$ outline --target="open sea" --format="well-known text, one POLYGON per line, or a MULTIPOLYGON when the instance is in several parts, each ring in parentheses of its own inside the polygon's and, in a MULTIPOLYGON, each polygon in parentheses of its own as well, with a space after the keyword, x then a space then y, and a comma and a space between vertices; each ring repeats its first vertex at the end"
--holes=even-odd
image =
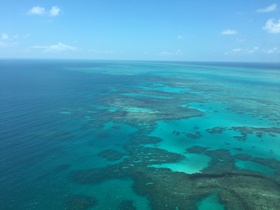
POLYGON ((0 60, 0 209, 7 210, 155 210, 280 210, 280 63, 223 63, 111 61, 65 60, 0 60))

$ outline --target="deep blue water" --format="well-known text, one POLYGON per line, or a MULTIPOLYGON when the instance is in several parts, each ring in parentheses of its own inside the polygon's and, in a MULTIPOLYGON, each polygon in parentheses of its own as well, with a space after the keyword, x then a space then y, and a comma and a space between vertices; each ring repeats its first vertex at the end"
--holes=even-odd
POLYGON ((280 64, 154 62, 38 60, 0 60, 0 209, 201 209, 254 209, 263 204, 268 209, 278 209, 280 196, 280 105, 280 64))

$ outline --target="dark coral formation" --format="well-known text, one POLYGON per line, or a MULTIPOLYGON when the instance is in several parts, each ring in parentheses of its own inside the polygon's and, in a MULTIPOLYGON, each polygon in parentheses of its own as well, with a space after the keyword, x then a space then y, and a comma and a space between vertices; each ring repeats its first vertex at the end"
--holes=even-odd
POLYGON ((197 140, 195 139, 200 139, 202 135, 201 134, 199 131, 197 131, 193 133, 186 133, 186 136, 189 138, 194 139, 197 140))
POLYGON ((112 126, 112 128, 117 130, 121 129, 121 126, 112 126))
POLYGON ((279 111, 279 104, 273 100, 272 101, 270 97, 262 96, 264 97, 251 98, 243 97, 245 98, 240 98, 234 102, 228 110, 231 111, 235 112, 242 115, 242 114, 246 114, 260 120, 268 119, 273 122, 274 122, 279 125, 280 114, 279 111))
POLYGON ((125 200, 121 202, 118 206, 118 210, 137 210, 137 209, 134 204, 133 201, 134 200, 125 200))
POLYGON ((235 155, 236 158, 242 160, 246 161, 252 158, 252 156, 247 154, 239 154, 235 155))
POLYGON ((178 136, 182 134, 186 135, 187 138, 192 139, 200 139, 201 137, 202 136, 200 131, 196 131, 192 133, 185 132, 181 132, 176 130, 173 130, 172 134, 176 136, 178 136))
POLYGON ((272 137, 276 137, 276 134, 280 134, 280 127, 268 127, 270 128, 264 127, 257 127, 241 126, 237 126, 235 127, 217 127, 206 129, 206 131, 212 134, 221 134, 226 131, 228 130, 232 130, 240 133, 240 136, 234 136, 235 139, 242 141, 246 141, 248 135, 255 135, 259 138, 261 138, 265 135, 268 135, 272 137))
MULTIPOLYGON (((134 182, 133 188, 136 193, 149 199, 152 210, 187 209, 193 210, 197 209, 197 203, 207 195, 214 193, 218 195, 219 200, 225 205, 226 209, 246 209, 250 210, 257 209, 263 209, 264 206, 269 209, 278 209, 280 206, 279 202, 280 196, 280 181, 271 176, 267 176, 259 173, 250 171, 237 169, 234 164, 234 158, 253 160, 251 161, 262 160, 242 154, 233 156, 225 149, 212 150, 206 147, 195 146, 187 149, 186 152, 208 155, 211 159, 210 165, 200 173, 194 174, 188 174, 176 172, 163 168, 157 168, 149 167, 149 165, 176 162, 180 161, 184 158, 180 155, 155 148, 143 147, 139 141, 137 146, 136 142, 126 145, 125 149, 130 155, 120 163, 102 168, 97 168, 88 170, 71 172, 71 176, 74 181, 81 184, 92 184, 101 182, 110 179, 120 179, 128 177, 132 178, 134 182)), ((119 209, 134 209, 133 203, 126 201, 119 204, 119 209)), ((280 172, 280 162, 276 160, 270 160, 271 164, 280 172)))
MULTIPOLYGON (((160 91, 149 91, 150 95, 153 96, 153 94, 164 95, 170 96, 170 99, 162 97, 132 97, 121 94, 123 93, 120 90, 120 94, 114 94, 106 96, 102 101, 101 107, 108 107, 101 110, 96 110, 102 117, 98 118, 104 122, 109 121, 113 121, 117 122, 126 123, 139 128, 142 126, 154 125, 157 120, 165 120, 184 119, 192 117, 200 117, 204 115, 204 113, 196 109, 186 107, 182 107, 181 104, 189 101, 171 93, 167 93, 160 91)), ((146 90, 134 90, 134 93, 145 94, 146 90)), ((126 94, 129 90, 125 89, 126 94)), ((118 129, 115 126, 114 129, 118 129)))
POLYGON ((266 134, 274 136, 272 135, 275 134, 280 134, 280 128, 278 127, 271 127, 267 128, 261 127, 254 127, 244 126, 241 126, 237 127, 232 127, 231 130, 233 130, 237 132, 240 132, 242 136, 248 137, 246 136, 250 134, 255 134, 256 136, 260 138, 264 135, 266 134))
POLYGON ((124 155, 120 152, 115 150, 109 149, 102 151, 99 153, 97 155, 103 158, 104 158, 109 161, 115 161, 120 160, 123 156, 124 155))
MULTIPOLYGON (((138 195, 147 197, 153 210, 185 209, 192 210, 197 209, 197 203, 209 195, 215 194, 227 210, 236 209, 254 210, 273 209, 280 209, 280 160, 261 158, 242 153, 243 148, 234 148, 241 154, 233 155, 226 149, 214 149, 196 146, 189 148, 184 152, 207 155, 211 158, 210 164, 199 173, 193 174, 188 174, 180 172, 173 172, 169 169, 151 167, 156 164, 175 163, 185 160, 185 156, 156 148, 161 139, 149 135, 155 128, 157 120, 169 120, 184 119, 194 117, 201 117, 206 114, 199 110, 184 104, 197 102, 203 111, 208 101, 223 103, 232 97, 226 97, 227 93, 224 88, 185 78, 179 78, 170 80, 166 77, 150 77, 151 82, 145 87, 150 88, 155 87, 154 83, 159 82, 171 87, 177 87, 188 88, 200 94, 184 92, 177 94, 160 91, 135 88, 119 89, 113 94, 104 96, 99 104, 104 108, 95 111, 99 115, 90 123, 99 125, 108 121, 125 123, 135 127, 138 131, 130 136, 128 143, 122 146, 127 155, 120 154, 116 151, 110 150, 103 151, 98 155, 109 160, 122 160, 119 163, 105 167, 71 172, 71 179, 79 184, 97 184, 110 179, 124 179, 128 177, 134 180, 133 189, 138 195), (236 159, 246 161, 252 161, 274 169, 275 173, 268 175, 243 169, 237 168, 235 164, 236 159), (212 99, 215 94, 215 100, 212 99)), ((224 126, 205 129, 208 133, 218 135, 228 131, 236 132, 235 140, 246 141, 249 135, 254 135, 262 140, 264 136, 275 137, 280 134, 280 127, 259 127, 241 126, 225 127, 224 126)), ((198 140, 203 136, 197 125, 192 125, 193 131, 186 132, 179 130, 172 130, 173 137, 184 137, 190 140, 198 140)), ((132 200, 126 200, 119 203, 118 209, 136 209, 132 200)), ((210 107, 210 112, 215 114, 219 112, 210 107)), ((237 110, 246 114, 246 107, 237 110)), ((99 138, 106 137, 106 133, 101 133, 99 138)), ((116 131, 121 128, 118 126, 111 127, 116 131)), ((225 144, 229 145, 230 139, 225 139, 225 144)), ((250 114, 257 115, 254 109, 250 114)), ((228 109, 234 109, 235 104, 228 109)))
POLYGON ((225 173, 229 171, 234 171, 236 170, 234 162, 234 159, 228 150, 222 149, 212 150, 205 147, 195 146, 194 147, 188 148, 186 151, 190 153, 194 153, 207 155, 207 156, 211 157, 211 161, 209 165, 210 166, 206 168, 201 171, 203 173, 207 173, 207 174, 211 173, 215 174, 220 173, 225 173))
POLYGON ((238 154, 234 156, 237 157, 235 158, 245 161, 251 161, 265 166, 270 168, 277 171, 274 172, 280 173, 280 161, 274 158, 266 158, 254 157, 250 155, 246 154, 238 154))
MULTIPOLYGON (((148 135, 155 129, 155 121, 161 119, 179 119, 198 116, 202 116, 204 114, 196 109, 174 107, 172 101, 168 99, 151 98, 134 98, 122 96, 113 96, 107 98, 104 103, 108 106, 112 106, 116 107, 116 111, 112 112, 104 111, 101 118, 105 122, 110 119, 116 122, 126 123, 138 128, 138 132, 131 135, 127 144, 123 145, 126 155, 113 150, 106 150, 98 154, 100 156, 109 160, 122 160, 118 164, 110 165, 106 167, 71 172, 71 179, 77 183, 82 185, 91 184, 97 184, 110 179, 119 179, 132 178, 134 181, 133 189, 138 195, 147 197, 150 202, 151 209, 156 210, 185 209, 193 210, 197 209, 197 203, 210 194, 216 194, 226 209, 245 209, 249 210, 262 209, 280 209, 280 177, 280 162, 275 159, 268 159, 253 157, 246 154, 242 154, 243 148, 234 148, 241 153, 234 156, 227 149, 213 149, 206 147, 195 146, 187 149, 185 153, 194 153, 209 156, 211 160, 208 166, 199 173, 195 174, 187 174, 180 172, 173 172, 169 169, 165 168, 158 168, 150 167, 153 165, 179 162, 186 159, 183 155, 169 152, 155 147, 162 140, 148 135), (264 165, 273 169, 275 173, 267 175, 260 173, 238 168, 235 166, 235 159, 246 161, 252 161, 264 165), (125 107, 139 107, 139 111, 126 110, 125 107), (146 108, 149 107, 149 111, 145 112, 140 108, 146 108), (163 99, 166 103, 161 103, 163 99)), ((246 141, 248 135, 255 135, 260 138, 266 135, 273 136, 280 133, 279 128, 266 128, 242 126, 238 127, 216 127, 207 129, 207 132, 218 135, 228 131, 234 131, 241 134, 235 136, 236 139, 246 141)), ((193 132, 188 132, 173 130, 172 134, 175 136, 186 136, 188 139, 199 140, 202 135, 197 126, 193 128, 193 132)), ((132 201, 122 201, 117 208, 120 209, 136 209, 132 201)), ((182 99, 175 98, 175 104, 182 99)), ((120 127, 114 127, 115 131, 120 127)))
POLYGON ((112 106, 118 108, 114 113, 110 113, 110 120, 113 115, 115 121, 116 120, 127 121, 132 122, 132 121, 140 123, 153 123, 158 120, 174 119, 178 119, 191 117, 196 116, 202 116, 203 114, 199 111, 195 109, 187 108, 179 106, 174 108, 174 101, 168 99, 150 98, 136 98, 121 96, 113 97, 106 99, 108 100, 103 102, 109 106, 112 106), (134 110, 126 108, 129 107, 134 107, 139 108, 134 110), (145 111, 148 106, 149 108, 146 113, 145 111), (164 100, 164 103, 161 102, 164 100), (173 111, 176 109, 176 112, 173 111))
MULTIPOLYGON (((138 136, 136 135, 132 137, 130 141, 131 146, 132 144, 134 145, 145 144, 143 145, 148 144, 153 144, 153 145, 158 143, 162 141, 162 139, 156 137, 148 136, 138 136)), ((125 146, 126 148, 126 145, 125 146)))
POLYGON ((210 128, 206 130, 208 132, 212 134, 220 134, 224 132, 225 130, 226 132, 226 128, 222 127, 213 127, 215 128, 210 128))
POLYGON ((172 134, 178 136, 182 133, 179 131, 173 130, 172 134))
POLYGON ((98 203, 96 199, 93 197, 81 195, 68 195, 66 198, 66 210, 84 210, 95 207, 98 203))
POLYGON ((172 153, 156 148, 138 147, 140 148, 132 147, 127 147, 127 149, 130 153, 130 157, 125 159, 120 163, 116 165, 111 165, 105 168, 95 168, 87 170, 79 171, 72 172, 71 175, 72 179, 78 183, 82 184, 99 183, 106 179, 117 178, 122 178, 126 177, 135 172, 143 168, 147 168, 148 165, 177 162, 183 159, 184 157, 178 154, 172 153))
POLYGON ((187 149, 186 148, 186 152, 191 153, 203 154, 204 153, 208 150, 208 147, 194 146, 192 147, 191 147, 187 149))

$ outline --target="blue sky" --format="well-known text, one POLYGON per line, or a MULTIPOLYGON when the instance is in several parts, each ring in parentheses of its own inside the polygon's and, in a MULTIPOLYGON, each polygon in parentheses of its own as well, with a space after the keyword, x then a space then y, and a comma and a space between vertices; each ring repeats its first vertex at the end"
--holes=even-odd
POLYGON ((144 60, 171 60, 194 61, 245 61, 280 62, 280 0, 179 0, 84 0, 80 1, 74 0, 0 0, 0 58, 42 58, 99 59, 144 60))

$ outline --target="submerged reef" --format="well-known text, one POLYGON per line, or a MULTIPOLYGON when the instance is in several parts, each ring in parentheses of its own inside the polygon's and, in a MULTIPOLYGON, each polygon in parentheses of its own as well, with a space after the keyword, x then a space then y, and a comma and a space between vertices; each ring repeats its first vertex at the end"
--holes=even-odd
POLYGON ((126 123, 136 127, 140 127, 142 123, 142 125, 153 125, 156 121, 161 120, 165 120, 184 119, 192 117, 198 117, 203 116, 203 112, 193 108, 183 107, 180 105, 186 101, 181 98, 173 95, 175 94, 168 93, 173 97, 169 99, 153 97, 132 97, 120 95, 113 95, 109 96, 102 101, 102 106, 107 107, 102 113, 102 119, 105 123, 107 120, 112 121, 126 123))
MULTIPOLYGON (((84 107, 80 107, 76 110, 72 110, 70 107, 66 110, 72 113, 62 117, 69 118, 83 119, 84 122, 80 129, 87 131, 91 129, 103 129, 106 122, 111 121, 118 123, 124 123, 139 129, 153 130, 158 120, 167 120, 186 119, 194 117, 202 117, 205 115, 204 111, 190 106, 188 104, 194 102, 203 103, 209 101, 201 95, 197 93, 195 87, 199 86, 204 89, 205 84, 197 84, 197 81, 186 78, 169 78, 165 76, 150 77, 150 74, 148 82, 146 77, 137 77, 137 81, 142 85, 135 84, 127 87, 123 85, 112 88, 102 86, 98 92, 106 92, 106 94, 101 94, 84 107), (80 110, 86 110, 86 113, 82 111, 80 110)), ((189 138, 199 139, 202 135, 198 132, 184 134, 189 138)), ((101 133, 96 137, 101 138, 107 138, 106 133, 101 133)), ((111 127, 115 130, 120 129, 119 125, 111 127)))
POLYGON ((109 149, 102 151, 99 153, 97 155, 110 161, 114 161, 119 160, 123 157, 123 154, 115 150, 109 149))
MULTIPOLYGON (((247 114, 257 119, 264 120, 269 120, 273 122, 274 122, 280 126, 279 121, 280 118, 279 105, 275 100, 278 96, 275 95, 275 99, 272 97, 268 97, 266 96, 268 95, 264 95, 261 97, 259 96, 255 98, 250 98, 246 97, 242 98, 238 97, 233 101, 232 101, 231 105, 228 109, 229 111, 238 113, 239 115, 247 114)), ((265 92, 265 94, 267 93, 266 87, 264 88, 265 92)), ((280 91, 275 89, 275 90, 279 92, 280 91)))
MULTIPOLYGON (((228 132, 227 139, 223 140, 227 147, 232 144, 231 137, 244 142, 252 135, 261 140, 268 136, 273 138, 280 135, 280 128, 276 126, 267 127, 263 126, 236 126, 232 125, 211 127, 203 127, 208 124, 208 117, 216 116, 223 112, 218 108, 227 109, 224 105, 228 98, 234 103, 234 99, 227 97, 228 93, 224 87, 211 84, 178 77, 169 81, 168 77, 162 78, 156 77, 142 83, 148 83, 144 88, 116 89, 114 93, 104 96, 93 109, 95 114, 89 124, 102 129, 102 125, 109 121, 126 124, 138 129, 133 134, 129 134, 129 139, 122 147, 124 154, 110 148, 97 154, 109 161, 118 161, 118 163, 99 168, 71 171, 69 176, 74 183, 82 185, 97 185, 109 180, 131 178, 134 182, 132 187, 135 193, 148 199, 152 210, 161 210, 182 209, 195 210, 200 202, 208 196, 215 195, 217 199, 226 210, 249 210, 280 209, 280 161, 272 158, 267 159, 245 154, 246 149, 237 144, 233 149, 235 153, 222 147, 216 148, 198 146, 205 136, 214 136, 209 141, 214 141, 215 135, 221 135, 228 132), (165 147, 165 139, 149 136, 156 128, 157 122, 202 117, 206 116, 206 123, 196 123, 187 125, 185 130, 179 126, 171 128, 169 132, 171 146, 173 138, 188 142, 190 146, 183 144, 183 154, 175 153, 176 149, 172 148, 172 152, 159 148, 162 143, 165 147), (208 165, 197 173, 189 174, 182 172, 175 172, 168 168, 164 168, 166 164, 189 163, 188 155, 195 154, 205 156, 210 159, 208 165), (267 174, 236 166, 238 162, 249 161, 255 164, 263 165, 271 169, 272 173, 267 174), (181 87, 186 89, 182 92, 168 92, 144 89, 157 88, 155 82, 163 83, 172 90, 181 87), (159 169, 154 165, 162 165, 159 169), (212 103, 208 107, 207 103, 212 103), (216 103, 220 105, 214 107, 216 103)), ((133 200, 123 200, 118 204, 117 209, 136 209, 133 200)), ((106 133, 101 133, 96 137, 103 140, 107 139, 106 133)), ((122 129, 118 126, 113 126, 114 133, 122 129)), ((239 112, 247 112, 245 107, 242 111, 239 106, 239 112)), ((255 110, 251 111, 248 115, 255 115, 255 110)), ((238 105, 234 104, 227 111, 238 105)))
POLYGON ((66 198, 66 210, 84 210, 89 209, 94 207, 98 204, 97 200, 93 197, 81 195, 68 195, 66 198))
POLYGON ((195 139, 200 139, 201 137, 202 136, 200 131, 196 131, 192 133, 185 132, 181 132, 176 130, 173 130, 172 134, 176 136, 180 136, 182 134, 186 136, 187 138, 197 140, 195 139))
POLYGON ((186 133, 186 136, 189 138, 194 139, 197 140, 195 139, 200 139, 202 135, 201 134, 199 131, 197 131, 193 133, 186 133))
POLYGON ((99 183, 107 179, 116 178, 123 178, 128 176, 138 170, 143 168, 147 168, 150 165, 157 164, 178 162, 184 158, 182 155, 171 153, 167 151, 156 148, 141 147, 137 148, 133 146, 127 146, 126 149, 130 154, 128 158, 126 158, 120 163, 116 165, 111 165, 104 168, 95 168, 87 170, 79 171, 75 171, 71 173, 71 176, 74 181, 81 184, 99 183))
POLYGON ((262 138, 263 136, 268 135, 271 137, 276 137, 276 134, 280 134, 280 127, 268 127, 270 128, 264 127, 257 127, 241 126, 237 126, 235 127, 217 127, 206 129, 206 131, 212 134, 221 134, 226 131, 234 131, 240 133, 240 136, 234 136, 235 139, 242 141, 246 141, 248 135, 254 135, 258 137, 258 138, 262 138))
MULTIPOLYGON (((184 156, 166 151, 161 149, 142 146, 141 141, 131 142, 124 147, 129 155, 125 158, 120 163, 102 168, 97 168, 71 172, 71 177, 73 181, 79 184, 98 184, 106 180, 130 178, 134 180, 133 190, 140 196, 144 196, 149 199, 152 210, 187 209, 193 210, 197 209, 197 203, 207 196, 213 194, 217 195, 220 202, 227 209, 246 209, 250 210, 261 209, 280 209, 280 180, 275 178, 277 174, 268 176, 260 173, 236 168, 234 163, 235 158, 244 159, 249 159, 253 161, 266 161, 242 154, 234 156, 231 155, 229 151, 224 149, 212 150, 210 148, 195 146, 187 149, 186 153, 204 154, 212 158, 209 165, 199 173, 193 174, 188 174, 181 172, 173 172, 169 169, 165 168, 155 168, 150 166, 154 164, 171 163, 181 162, 184 156)), ((124 201, 119 204, 119 209, 136 209, 131 201, 124 201)), ((272 165, 280 172, 280 161, 274 160, 272 165)))
POLYGON ((266 158, 254 157, 250 155, 246 154, 238 154, 234 156, 236 157, 235 158, 245 161, 250 161, 263 165, 272 169, 276 171, 274 172, 280 174, 280 161, 274 158, 266 158))
POLYGON ((125 200, 121 202, 118 207, 118 210, 137 210, 137 209, 134 204, 133 201, 134 200, 125 200))
POLYGON ((247 154, 238 154, 234 156, 237 157, 235 158, 246 161, 251 159, 253 157, 251 155, 247 154))

